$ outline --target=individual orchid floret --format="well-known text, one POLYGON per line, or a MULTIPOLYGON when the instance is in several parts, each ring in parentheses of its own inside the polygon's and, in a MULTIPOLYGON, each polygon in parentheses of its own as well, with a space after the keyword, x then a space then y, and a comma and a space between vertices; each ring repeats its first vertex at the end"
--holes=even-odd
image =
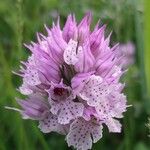
POLYGON ((50 106, 49 104, 41 94, 31 94, 28 99, 23 100, 17 99, 18 104, 22 107, 22 109, 8 108, 11 109, 18 111, 21 113, 23 119, 28 119, 35 120, 39 121, 39 127, 42 132, 47 133, 53 132, 57 132, 61 134, 66 134, 66 131, 69 129, 67 125, 62 125, 58 123, 58 117, 50 112, 50 106))
POLYGON ((33 94, 35 95, 30 95, 28 99, 24 100, 20 100, 18 99, 17 101, 22 108, 21 113, 24 119, 40 120, 44 119, 46 117, 49 110, 49 107, 46 102, 42 96, 38 94, 33 94))
POLYGON ((88 150, 92 148, 92 144, 95 143, 102 138, 102 134, 103 124, 108 127, 109 132, 121 132, 122 125, 118 120, 123 117, 123 113, 126 111, 127 105, 126 97, 123 93, 124 84, 119 81, 124 72, 122 61, 123 56, 118 53, 119 47, 118 43, 112 47, 110 45, 110 39, 111 33, 107 38, 105 35, 106 24, 100 27, 99 20, 93 31, 90 31, 90 25, 92 21, 92 17, 91 13, 87 13, 80 23, 76 23, 75 15, 69 15, 63 29, 60 28, 59 21, 50 28, 46 26, 47 36, 41 34, 37 34, 37 42, 31 42, 31 44, 25 46, 31 51, 31 55, 26 62, 22 62, 23 66, 18 74, 22 77, 23 81, 19 91, 28 97, 24 100, 17 100, 18 104, 23 108, 19 109, 14 109, 20 112, 25 119, 30 119, 39 121, 39 128, 43 133, 57 132, 65 135, 68 146, 72 146, 78 150, 88 150))
POLYGON ((128 41, 130 42, 124 43, 119 45, 118 54, 120 57, 122 55, 123 56, 122 63, 124 69, 125 69, 129 66, 133 64, 134 64, 135 60, 135 46, 132 42, 128 41))
POLYGON ((36 86, 41 84, 41 82, 39 78, 38 71, 36 67, 36 63, 33 55, 28 58, 28 62, 24 63, 26 62, 22 62, 22 63, 24 66, 25 67, 21 66, 20 75, 21 76, 23 77, 23 83, 21 87, 19 89, 21 93, 27 95, 33 93, 33 88, 36 86))
POLYGON ((51 88, 48 90, 49 96, 49 102, 51 106, 51 112, 56 115, 58 116, 58 122, 61 124, 66 124, 70 123, 70 121, 79 117, 82 116, 84 107, 84 105, 76 100, 76 98, 72 92, 72 90, 71 88, 66 86, 61 82, 60 84, 51 84, 51 88))

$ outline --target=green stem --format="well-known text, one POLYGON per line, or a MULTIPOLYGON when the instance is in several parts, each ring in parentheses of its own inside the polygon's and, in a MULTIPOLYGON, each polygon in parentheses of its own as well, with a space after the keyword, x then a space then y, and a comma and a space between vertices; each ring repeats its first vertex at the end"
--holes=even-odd
POLYGON ((19 59, 23 58, 22 57, 22 45, 23 35, 22 37, 23 33, 23 22, 24 24, 23 17, 22 4, 23 0, 17 0, 16 4, 17 12, 17 17, 16 28, 16 32, 17 46, 18 54, 17 54, 19 59))

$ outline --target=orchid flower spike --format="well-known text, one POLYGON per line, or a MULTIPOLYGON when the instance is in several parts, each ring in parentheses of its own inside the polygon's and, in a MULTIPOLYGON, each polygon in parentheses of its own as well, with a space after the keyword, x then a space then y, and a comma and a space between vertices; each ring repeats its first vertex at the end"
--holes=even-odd
POLYGON ((118 120, 123 117, 123 112, 125 112, 127 107, 127 102, 126 97, 122 92, 124 85, 120 82, 120 78, 124 72, 121 63, 122 56, 118 54, 118 44, 112 47, 110 45, 110 34, 107 38, 105 35, 106 25, 100 27, 98 22, 93 31, 90 31, 90 25, 92 21, 92 17, 91 13, 87 13, 80 23, 76 23, 75 15, 70 14, 63 29, 60 28, 59 21, 50 28, 46 26, 47 36, 41 34, 37 34, 37 41, 25 46, 31 51, 31 55, 26 62, 22 62, 21 68, 18 74, 22 77, 23 84, 19 88, 20 92, 27 97, 25 100, 16 100, 21 107, 19 111, 24 119, 30 119, 38 121, 40 130, 45 133, 56 132, 65 135, 68 146, 72 146, 78 150, 88 150, 92 148, 92 144, 95 143, 102 138, 102 132, 104 123, 108 128, 109 132, 121 132, 121 124, 118 120))

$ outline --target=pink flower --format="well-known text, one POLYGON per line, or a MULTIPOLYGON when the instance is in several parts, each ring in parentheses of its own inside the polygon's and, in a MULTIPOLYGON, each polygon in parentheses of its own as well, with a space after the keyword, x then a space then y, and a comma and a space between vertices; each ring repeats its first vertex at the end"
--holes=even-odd
POLYGON ((134 64, 135 60, 134 56, 135 58, 135 45, 131 42, 129 40, 129 42, 122 44, 119 45, 118 54, 119 58, 121 55, 123 56, 122 63, 124 69, 129 68, 127 67, 131 65, 134 64))
POLYGON ((126 97, 122 92, 124 85, 119 80, 123 73, 120 62, 122 58, 118 53, 118 44, 111 48, 109 44, 111 33, 106 39, 104 35, 106 26, 99 27, 99 21, 92 32, 90 30, 90 26, 92 18, 90 12, 84 17, 79 24, 77 24, 74 15, 69 15, 63 29, 60 28, 59 21, 50 29, 46 27, 48 35, 37 34, 38 42, 25 46, 31 51, 32 55, 29 57, 27 62, 22 62, 23 66, 18 74, 23 78, 23 84, 19 89, 21 93, 30 97, 25 100, 17 101, 22 108, 20 112, 25 119, 39 120, 39 127, 43 133, 48 133, 53 131, 66 135, 66 139, 68 146, 72 146, 79 150, 87 150, 92 148, 92 143, 95 143, 102 138, 103 123, 107 126, 110 132, 121 132, 121 125, 118 119, 123 117, 123 114, 126 110, 127 104, 126 97))

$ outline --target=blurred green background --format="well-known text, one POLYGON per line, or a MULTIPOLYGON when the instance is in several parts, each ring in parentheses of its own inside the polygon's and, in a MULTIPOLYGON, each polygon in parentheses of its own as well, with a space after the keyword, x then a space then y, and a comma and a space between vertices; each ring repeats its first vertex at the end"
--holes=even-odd
POLYGON ((21 80, 19 77, 12 74, 12 70, 18 70, 19 68, 20 60, 25 60, 30 53, 23 47, 23 43, 29 43, 31 40, 35 42, 36 36, 36 32, 41 32, 45 33, 44 28, 44 24, 51 26, 53 20, 55 21, 59 13, 61 20, 61 25, 64 25, 67 15, 72 12, 76 15, 78 22, 88 10, 93 13, 93 26, 99 18, 103 21, 102 22, 107 24, 107 31, 113 30, 112 41, 115 42, 125 43, 131 41, 136 45, 135 63, 129 67, 128 73, 122 79, 126 84, 125 92, 128 98, 128 104, 132 105, 125 114, 125 118, 122 120, 123 126, 122 134, 114 134, 110 133, 105 129, 102 139, 93 146, 93 150, 150 150, 150 139, 148 136, 149 132, 146 124, 150 115, 150 35, 150 0, 74 0, 0 0, 0 150, 69 150, 63 136, 54 133, 43 135, 37 127, 37 123, 29 120, 22 120, 20 114, 5 109, 4 106, 13 106, 18 107, 15 101, 15 97, 22 97, 15 89, 21 84, 21 80))

